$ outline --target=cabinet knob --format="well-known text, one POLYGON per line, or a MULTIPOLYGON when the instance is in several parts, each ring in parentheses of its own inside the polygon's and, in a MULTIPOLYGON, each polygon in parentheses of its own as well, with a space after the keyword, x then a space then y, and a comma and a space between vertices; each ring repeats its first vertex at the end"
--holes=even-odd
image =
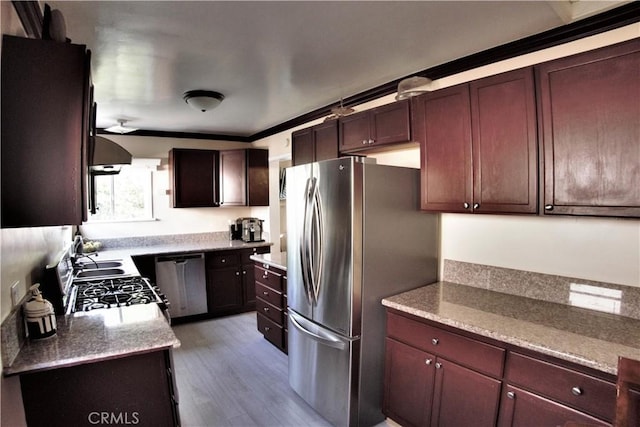
POLYGON ((246 270, 243 270, 242 273, 244 275, 246 275, 246 270))
POLYGON ((436 369, 440 369, 442 368, 442 364, 439 362, 438 361, 435 365, 436 369))
POLYGON ((272 328, 268 327, 266 327, 264 328, 265 332, 267 332, 272 328))
POLYGON ((426 365, 431 365, 433 362, 433 360, 431 359, 426 359, 425 362, 426 365))
POLYGON ((464 209, 469 209, 470 206, 469 203, 465 202, 463 205, 464 209))
POLYGON ((269 294, 269 292, 267 291, 263 291, 263 295, 268 296, 269 294))
POLYGON ((373 144, 375 141, 376 140, 370 139, 368 141, 369 144, 373 144))
POLYGON ((583 391, 582 390, 579 386, 574 386, 571 390, 572 394, 576 396, 578 396, 582 395, 583 391))
POLYGON ((239 276, 240 274, 240 272, 238 271, 236 271, 236 275, 239 276))
POLYGON ((263 264, 263 268, 265 269, 269 269, 269 265, 267 264, 263 264))
POLYGON ((264 274, 262 278, 265 279, 269 278, 268 277, 268 274, 264 274))
POLYGON ((265 307, 263 308, 264 312, 268 312, 269 310, 269 308, 267 307, 265 307))
POLYGON ((480 206, 480 204, 478 203, 474 203, 473 207, 474 209, 478 209, 480 206))
POLYGON ((511 391, 510 391, 508 392, 507 393, 507 397, 510 399, 515 399, 515 393, 511 391))
POLYGON ((363 140, 362 143, 364 145, 365 145, 369 142, 367 140, 363 140))
POLYGON ((435 338, 434 337, 431 341, 433 345, 438 345, 439 341, 439 339, 435 338))
POLYGON ((226 263, 226 259, 221 259, 222 264, 223 263, 226 263))
POLYGON ((547 211, 552 211, 553 209, 553 205, 547 204, 549 205, 545 205, 544 208, 547 211))

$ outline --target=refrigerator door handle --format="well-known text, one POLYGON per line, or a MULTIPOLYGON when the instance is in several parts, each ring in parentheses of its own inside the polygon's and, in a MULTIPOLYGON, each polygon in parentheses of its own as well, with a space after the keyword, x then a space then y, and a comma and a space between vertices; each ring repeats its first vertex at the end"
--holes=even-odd
POLYGON ((313 291, 314 300, 317 304, 320 291, 321 278, 323 267, 323 237, 324 229, 322 219, 322 205, 319 191, 318 190, 317 180, 314 177, 314 184, 311 191, 311 201, 312 205, 311 216, 311 225, 312 229, 308 237, 309 241, 310 253, 311 287, 313 291))
POLYGON ((308 326, 314 325, 312 323, 293 312, 289 309, 289 318, 294 327, 302 333, 315 341, 327 346, 341 350, 346 349, 349 341, 353 341, 355 340, 344 337, 340 337, 323 328, 324 329, 313 332, 308 329, 308 326))
POLYGON ((302 282, 305 294, 309 303, 312 304, 313 300, 313 296, 311 288, 312 276, 310 262, 310 250, 309 235, 310 223, 312 214, 311 210, 312 206, 311 205, 312 189, 315 182, 315 178, 308 178, 305 187, 305 195, 303 219, 302 230, 299 243, 300 263, 302 278, 302 282))

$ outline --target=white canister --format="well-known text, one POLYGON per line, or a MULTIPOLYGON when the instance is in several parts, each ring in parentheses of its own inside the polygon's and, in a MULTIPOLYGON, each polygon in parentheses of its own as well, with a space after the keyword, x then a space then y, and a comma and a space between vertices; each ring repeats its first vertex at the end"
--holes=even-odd
POLYGON ((49 337, 56 334, 56 319, 54 310, 52 304, 44 298, 39 290, 39 284, 34 284, 30 289, 31 297, 23 306, 23 312, 27 327, 28 335, 31 339, 37 339, 49 337))

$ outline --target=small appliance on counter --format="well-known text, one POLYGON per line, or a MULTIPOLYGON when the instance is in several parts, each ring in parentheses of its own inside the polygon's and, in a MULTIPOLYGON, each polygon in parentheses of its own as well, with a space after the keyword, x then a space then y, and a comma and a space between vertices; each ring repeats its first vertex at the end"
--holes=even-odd
POLYGON ((35 284, 30 287, 31 297, 23 306, 23 312, 27 328, 29 338, 34 339, 39 339, 49 337, 56 334, 56 319, 53 306, 50 302, 43 298, 39 288, 40 284, 35 284))
POLYGON ((244 217, 242 218, 238 218, 235 223, 230 225, 230 235, 232 240, 242 240, 245 242, 261 242, 265 240, 262 237, 263 223, 264 221, 258 218, 250 217, 244 217))

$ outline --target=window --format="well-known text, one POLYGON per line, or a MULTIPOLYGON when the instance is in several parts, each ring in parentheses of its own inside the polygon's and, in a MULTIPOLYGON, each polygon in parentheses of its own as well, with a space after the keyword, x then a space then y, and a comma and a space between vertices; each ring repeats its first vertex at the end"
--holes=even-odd
POLYGON ((152 200, 152 170, 146 167, 131 165, 124 165, 119 174, 96 174, 92 176, 94 191, 95 213, 90 214, 89 221, 116 221, 149 220, 153 219, 152 200))

